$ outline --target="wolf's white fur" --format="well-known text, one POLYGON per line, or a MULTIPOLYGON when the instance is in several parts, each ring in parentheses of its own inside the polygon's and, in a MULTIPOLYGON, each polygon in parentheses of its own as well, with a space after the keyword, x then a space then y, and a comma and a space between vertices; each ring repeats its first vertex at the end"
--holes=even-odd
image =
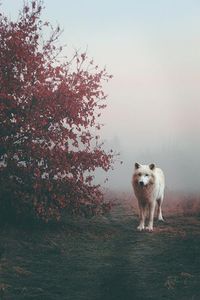
POLYGON ((134 173, 132 179, 132 183, 134 191, 138 201, 140 220, 139 226, 136 228, 141 231, 145 229, 149 231, 153 231, 153 222, 156 203, 158 204, 158 220, 163 221, 162 211, 161 206, 163 201, 164 195, 165 181, 163 172, 160 168, 156 168, 154 164, 146 165, 142 165, 135 162, 135 168, 134 173), (149 214, 149 222, 147 227, 145 227, 145 219, 148 212, 149 214))

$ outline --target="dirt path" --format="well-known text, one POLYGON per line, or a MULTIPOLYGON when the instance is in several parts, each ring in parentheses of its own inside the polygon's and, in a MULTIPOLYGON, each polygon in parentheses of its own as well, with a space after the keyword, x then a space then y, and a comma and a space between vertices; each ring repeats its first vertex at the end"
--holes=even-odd
POLYGON ((118 206, 110 216, 91 220, 77 219, 68 219, 62 228, 53 228, 29 230, 22 228, 0 228, 0 251, 1 255, 0 266, 0 281, 1 299, 11 299, 15 300, 22 299, 60 300, 64 299, 75 300, 154 300, 169 299, 200 300, 200 291, 199 287, 200 277, 200 217, 170 217, 165 225, 155 224, 155 231, 151 233, 141 233, 136 231, 137 217, 128 213, 123 206, 118 206))
POLYGON ((199 283, 200 277, 200 273, 199 269, 200 265, 199 253, 200 247, 200 219, 196 217, 170 217, 165 224, 155 224, 155 228, 154 233, 138 232, 134 229, 137 227, 137 220, 135 216, 122 215, 123 211, 119 209, 111 221, 112 227, 115 228, 118 234, 113 241, 112 249, 110 259, 112 262, 110 267, 104 275, 100 299, 136 299, 140 300, 145 299, 200 299, 199 283))

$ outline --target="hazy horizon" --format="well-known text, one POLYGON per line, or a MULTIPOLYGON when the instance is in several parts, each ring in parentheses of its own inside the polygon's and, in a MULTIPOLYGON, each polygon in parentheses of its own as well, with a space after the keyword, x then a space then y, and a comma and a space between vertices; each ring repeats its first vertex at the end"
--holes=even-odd
MULTIPOLYGON (((115 76, 105 87, 108 97, 108 105, 101 120, 105 125, 101 132, 102 139, 106 141, 106 146, 122 153, 120 159, 124 161, 122 165, 116 164, 115 170, 108 173, 109 183, 105 185, 115 189, 131 189, 131 178, 134 162, 147 163, 155 163, 164 170, 168 190, 175 190, 199 192, 200 186, 199 168, 200 164, 200 81, 200 2, 194 0, 190 1, 144 1, 107 1, 95 2, 90 0, 75 2, 61 0, 56 2, 46 0, 43 18, 55 24, 59 23, 64 30, 61 40, 62 44, 67 44, 66 51, 70 52, 74 49, 88 50, 88 56, 101 66, 107 65, 107 71, 115 76)), ((0 9, 14 17, 24 1, 3 0, 0 9)), ((97 176, 102 183, 102 176, 97 176)))

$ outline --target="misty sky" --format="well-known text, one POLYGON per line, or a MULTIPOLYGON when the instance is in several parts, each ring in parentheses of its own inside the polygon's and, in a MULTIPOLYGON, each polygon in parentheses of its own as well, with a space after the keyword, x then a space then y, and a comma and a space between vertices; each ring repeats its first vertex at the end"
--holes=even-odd
MULTIPOLYGON (((131 190, 130 183, 134 162, 147 163, 154 162, 162 168, 166 175, 167 188, 171 190, 200 191, 200 49, 200 0, 172 0, 164 1, 158 0, 124 1, 104 0, 99 1, 89 0, 70 1, 66 0, 44 1, 46 7, 42 17, 49 20, 54 24, 59 24, 64 30, 60 43, 67 44, 66 50, 71 53, 73 49, 88 50, 88 55, 104 68, 105 64, 109 73, 115 76, 105 87, 108 96, 108 107, 105 111, 102 121, 105 125, 102 131, 102 137, 106 142, 108 147, 113 147, 121 152, 121 158, 125 163, 121 166, 117 163, 115 171, 109 174, 109 185, 113 188, 126 188, 131 190)), ((0 8, 11 16, 15 16, 24 0, 3 0, 0 8)))

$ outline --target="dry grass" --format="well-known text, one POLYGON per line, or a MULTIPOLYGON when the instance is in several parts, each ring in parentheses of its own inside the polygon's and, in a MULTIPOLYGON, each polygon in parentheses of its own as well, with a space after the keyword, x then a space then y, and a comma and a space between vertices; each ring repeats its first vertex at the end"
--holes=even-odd
POLYGON ((113 193, 109 195, 117 204, 109 215, 92 219, 75 218, 67 217, 60 227, 15 228, 8 226, 0 228, 0 299, 9 300, 27 300, 31 299, 38 300, 113 300, 175 300, 179 299, 186 300, 196 300, 200 299, 199 283, 200 279, 200 220, 196 207, 198 208, 198 198, 194 198, 188 205, 187 201, 179 196, 166 198, 164 210, 167 222, 163 224, 155 223, 155 230, 152 234, 144 232, 140 233, 136 231, 137 221, 137 205, 130 194, 117 195, 113 193))
MULTIPOLYGON (((164 215, 168 217, 171 216, 180 215, 189 216, 196 215, 200 215, 200 195, 196 194, 195 194, 172 192, 166 191, 165 196, 163 203, 163 209, 164 215)), ((132 213, 136 214, 138 213, 138 209, 137 200, 134 195, 132 191, 128 191, 130 192, 123 192, 119 194, 120 193, 114 192, 107 192, 106 196, 110 199, 115 203, 120 203, 122 200, 123 202, 124 207, 127 211, 127 213, 132 213)))

